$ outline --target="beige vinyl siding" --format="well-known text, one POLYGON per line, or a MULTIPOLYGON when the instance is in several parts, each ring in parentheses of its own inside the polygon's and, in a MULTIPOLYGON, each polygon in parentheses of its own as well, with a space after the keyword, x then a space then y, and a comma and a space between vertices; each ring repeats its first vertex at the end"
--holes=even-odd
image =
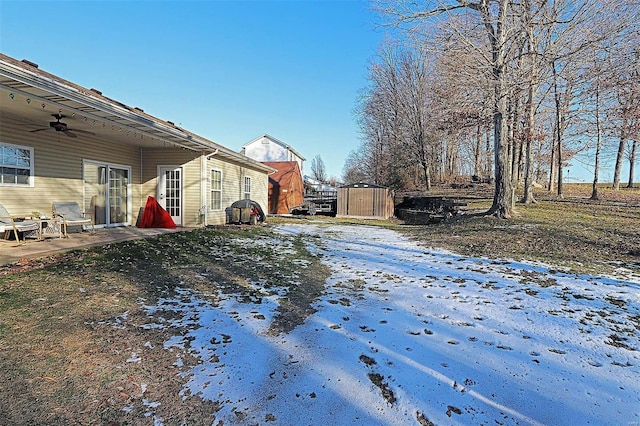
POLYGON ((268 177, 265 172, 255 170, 213 156, 204 164, 204 153, 169 147, 143 148, 135 145, 135 138, 122 134, 122 142, 101 139, 79 133, 77 138, 71 138, 50 128, 34 133, 29 131, 43 126, 18 120, 3 115, 0 142, 8 144, 33 148, 34 186, 0 186, 0 201, 12 214, 28 214, 35 210, 49 215, 53 201, 75 201, 82 207, 84 203, 83 160, 125 166, 131 169, 130 182, 132 211, 131 225, 135 225, 141 208, 145 206, 148 195, 157 197, 158 165, 182 166, 183 170, 183 226, 200 226, 204 225, 201 207, 208 209, 210 188, 210 168, 222 170, 222 209, 218 211, 208 211, 208 224, 224 224, 226 219, 224 209, 244 196, 244 176, 250 176, 252 180, 251 198, 259 203, 266 212, 268 208, 267 191, 268 177))
POLYGON ((201 203, 201 180, 207 178, 207 174, 202 175, 201 159, 199 153, 191 153, 193 159, 183 164, 183 170, 184 180, 183 185, 184 226, 197 226, 202 225, 203 221, 201 214, 201 208, 205 208, 201 203))
MULTIPOLYGON (((267 173, 253 170, 249 169, 245 169, 245 175, 251 177, 251 199, 259 203, 266 215, 268 211, 268 177, 267 173)), ((241 192, 244 194, 244 187, 241 192)))
POLYGON ((144 148, 142 151, 143 158, 142 187, 142 192, 145 204, 148 196, 157 197, 158 173, 158 166, 174 166, 182 168, 183 189, 182 194, 183 216, 183 226, 191 227, 201 225, 202 221, 200 214, 201 165, 200 153, 178 148, 144 148))
MULTIPOLYGON (((223 224, 226 222, 225 209, 230 206, 234 202, 244 198, 244 177, 247 176, 251 177, 252 181, 251 199, 259 203, 264 212, 268 211, 268 175, 264 172, 254 170, 238 164, 222 160, 213 156, 207 163, 207 170, 209 174, 211 169, 222 170, 222 210, 207 210, 207 224, 223 224)), ((210 194, 210 180, 207 181, 207 194, 210 194)), ((211 204, 207 198, 207 207, 211 204)))
POLYGON ((74 201, 83 206, 83 181, 82 176, 83 160, 91 160, 122 165, 131 167, 131 182, 133 201, 133 214, 137 213, 137 200, 139 200, 140 164, 139 148, 125 144, 97 139, 96 137, 78 133, 76 138, 71 138, 52 129, 48 129, 34 133, 28 131, 42 127, 35 124, 19 122, 3 116, 0 142, 34 148, 34 186, 0 187, 0 201, 11 213, 20 214, 29 213, 35 210, 45 214, 50 214, 52 201, 74 201))

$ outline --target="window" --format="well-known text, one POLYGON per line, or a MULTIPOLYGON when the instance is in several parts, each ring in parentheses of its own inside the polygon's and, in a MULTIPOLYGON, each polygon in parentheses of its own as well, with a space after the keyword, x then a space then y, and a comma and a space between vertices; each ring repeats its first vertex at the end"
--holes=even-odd
POLYGON ((219 170, 211 169, 210 196, 210 210, 220 210, 222 207, 222 172, 219 170))
POLYGON ((33 186, 33 148, 8 144, 0 143, 0 185, 5 186, 33 186))
POLYGON ((244 198, 246 199, 250 199, 251 197, 251 177, 245 176, 244 179, 244 198))

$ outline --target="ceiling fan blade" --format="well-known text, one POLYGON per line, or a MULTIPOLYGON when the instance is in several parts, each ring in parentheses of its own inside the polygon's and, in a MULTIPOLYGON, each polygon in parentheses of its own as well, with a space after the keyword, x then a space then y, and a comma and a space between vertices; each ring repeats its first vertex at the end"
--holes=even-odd
POLYGON ((35 133, 33 132, 38 132, 46 130, 50 130, 47 128, 42 128, 40 129, 30 130, 30 132, 35 133))
POLYGON ((62 133, 63 133, 67 136, 73 138, 77 138, 77 135, 76 135, 69 130, 67 129, 68 130, 63 130, 62 133))
POLYGON ((69 129, 67 130, 72 130, 74 132, 87 134, 91 135, 95 135, 95 133, 90 131, 81 130, 77 129, 69 129))

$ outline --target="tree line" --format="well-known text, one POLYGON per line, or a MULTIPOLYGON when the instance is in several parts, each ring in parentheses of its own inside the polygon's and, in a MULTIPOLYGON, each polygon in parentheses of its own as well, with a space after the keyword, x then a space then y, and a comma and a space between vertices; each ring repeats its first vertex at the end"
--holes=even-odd
POLYGON ((593 171, 592 199, 598 197, 597 186, 604 155, 614 154, 613 186, 617 189, 621 186, 623 161, 629 161, 628 185, 632 187, 640 130, 640 0, 430 0, 419 2, 408 0, 381 0, 374 3, 382 24, 392 34, 384 42, 368 69, 368 86, 362 90, 356 106, 356 115, 362 139, 360 146, 349 154, 343 169, 344 182, 367 181, 396 188, 423 188, 429 190, 434 183, 451 181, 463 176, 494 183, 494 198, 490 213, 503 218, 512 216, 516 187, 523 187, 523 203, 535 202, 533 190, 535 184, 541 184, 563 196, 563 169, 572 158, 586 159, 593 171))

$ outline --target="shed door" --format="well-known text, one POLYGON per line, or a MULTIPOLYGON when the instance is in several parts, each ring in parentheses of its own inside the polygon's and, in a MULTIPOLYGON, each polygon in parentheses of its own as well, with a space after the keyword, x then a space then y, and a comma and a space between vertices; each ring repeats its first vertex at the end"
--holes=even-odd
POLYGON ((369 217, 373 216, 373 194, 371 189, 367 188, 349 188, 348 211, 348 215, 353 216, 369 217))
POLYGON ((158 180, 158 202, 171 216, 176 225, 182 225, 183 207, 183 175, 181 167, 171 166, 160 166, 158 180))

